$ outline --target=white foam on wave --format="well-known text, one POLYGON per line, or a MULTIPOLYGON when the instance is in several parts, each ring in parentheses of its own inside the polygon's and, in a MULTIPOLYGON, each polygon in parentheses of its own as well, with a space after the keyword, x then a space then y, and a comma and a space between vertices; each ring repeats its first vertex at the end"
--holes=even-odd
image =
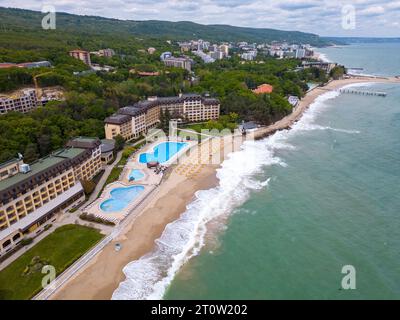
POLYGON ((359 88, 367 88, 381 84, 382 83, 376 82, 362 82, 362 79, 360 79, 360 82, 355 83, 346 85, 341 88, 342 89, 359 88))
POLYGON ((328 63, 330 63, 331 62, 329 58, 328 58, 326 54, 318 52, 318 58, 322 61, 328 63))
MULTIPOLYGON (((340 93, 333 91, 319 96, 292 129, 279 131, 264 140, 247 142, 242 145, 241 150, 230 154, 217 171, 217 177, 220 183, 216 188, 196 192, 195 199, 192 203, 188 205, 186 210, 179 219, 167 225, 162 235, 156 242, 155 250, 139 259, 128 264, 123 270, 126 278, 113 293, 112 299, 134 300, 139 299, 161 299, 175 275, 184 264, 192 257, 198 254, 203 246, 208 223, 214 219, 232 213, 249 198, 252 191, 263 189, 269 185, 271 177, 264 181, 258 181, 253 177, 258 173, 262 173, 265 166, 278 165, 287 166, 282 160, 275 156, 275 151, 285 149, 293 149, 294 147, 288 143, 288 137, 305 130, 328 129, 314 124, 315 119, 319 113, 329 106, 326 101, 337 97, 340 93)), ((342 130, 330 128, 330 130, 342 130)))
POLYGON ((252 190, 260 190, 268 185, 269 180, 258 182, 253 177, 257 172, 261 172, 264 165, 285 165, 280 159, 273 156, 273 151, 266 149, 264 141, 244 142, 241 151, 231 153, 228 158, 217 171, 217 176, 219 180, 219 186, 208 190, 204 190, 196 192, 196 200, 187 206, 187 210, 183 213, 179 219, 167 225, 161 237, 156 242, 156 249, 138 260, 130 263, 123 269, 126 279, 122 282, 114 293, 111 299, 161 299, 167 287, 183 264, 199 252, 204 243, 204 239, 207 229, 207 223, 220 216, 231 213, 233 209, 244 203, 248 198, 252 190))

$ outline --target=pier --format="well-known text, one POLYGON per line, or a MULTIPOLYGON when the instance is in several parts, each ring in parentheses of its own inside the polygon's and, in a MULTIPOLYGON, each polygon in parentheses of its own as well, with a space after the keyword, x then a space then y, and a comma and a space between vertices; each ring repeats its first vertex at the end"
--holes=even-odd
POLYGON ((386 97, 387 95, 387 93, 386 92, 374 91, 369 91, 350 89, 339 89, 340 94, 341 93, 354 94, 360 95, 373 96, 386 97))

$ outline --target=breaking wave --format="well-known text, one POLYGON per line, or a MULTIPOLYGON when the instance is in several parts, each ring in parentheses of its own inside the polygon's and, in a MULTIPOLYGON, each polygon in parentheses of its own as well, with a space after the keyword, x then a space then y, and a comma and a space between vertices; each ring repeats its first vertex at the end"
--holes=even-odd
POLYGON ((270 178, 264 181, 258 181, 255 177, 258 173, 262 173, 265 166, 277 165, 286 166, 284 162, 275 155, 277 150, 295 148, 287 142, 289 137, 305 130, 332 130, 350 133, 358 133, 354 131, 318 126, 314 122, 317 115, 329 106, 326 101, 337 97, 340 93, 333 91, 319 96, 296 124, 289 130, 282 130, 261 141, 248 141, 243 144, 240 151, 230 154, 217 171, 217 177, 220 183, 217 187, 207 190, 203 190, 196 192, 194 201, 188 205, 186 211, 175 221, 167 225, 161 237, 157 240, 155 249, 150 253, 137 260, 130 263, 123 269, 126 278, 113 293, 112 299, 134 300, 139 299, 161 299, 175 275, 188 260, 199 253, 204 244, 208 223, 216 218, 231 214, 248 199, 252 192, 266 188, 270 182, 270 178))

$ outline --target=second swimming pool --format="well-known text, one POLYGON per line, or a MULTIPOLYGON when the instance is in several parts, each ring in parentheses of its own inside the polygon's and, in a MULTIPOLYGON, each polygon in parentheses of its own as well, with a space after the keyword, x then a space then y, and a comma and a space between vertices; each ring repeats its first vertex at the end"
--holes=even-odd
POLYGON ((127 207, 129 203, 130 203, 136 198, 137 198, 140 193, 144 191, 144 186, 138 186, 134 186, 126 187, 121 187, 113 189, 110 193, 110 199, 103 201, 100 205, 100 209, 105 212, 116 212, 121 211, 127 207))

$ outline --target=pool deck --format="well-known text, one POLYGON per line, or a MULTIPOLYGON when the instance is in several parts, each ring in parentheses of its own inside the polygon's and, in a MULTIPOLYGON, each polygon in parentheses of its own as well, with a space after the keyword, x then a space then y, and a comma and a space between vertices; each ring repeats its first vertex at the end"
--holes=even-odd
POLYGON ((147 163, 140 163, 139 160, 140 154, 153 152, 155 146, 161 143, 169 141, 172 142, 184 142, 188 144, 166 162, 161 165, 168 166, 177 163, 178 158, 180 157, 197 144, 196 141, 170 140, 158 140, 145 146, 142 151, 134 155, 129 159, 122 172, 119 181, 110 184, 106 186, 99 198, 94 201, 83 209, 82 211, 95 216, 96 217, 119 224, 123 220, 161 183, 163 173, 156 174, 153 169, 147 168, 147 163), (144 186, 144 190, 126 206, 123 210, 116 212, 106 212, 101 209, 100 206, 103 202, 111 198, 111 192, 113 189, 133 186, 136 185, 144 186), (129 181, 130 172, 135 169, 142 171, 145 176, 139 180, 129 181))

